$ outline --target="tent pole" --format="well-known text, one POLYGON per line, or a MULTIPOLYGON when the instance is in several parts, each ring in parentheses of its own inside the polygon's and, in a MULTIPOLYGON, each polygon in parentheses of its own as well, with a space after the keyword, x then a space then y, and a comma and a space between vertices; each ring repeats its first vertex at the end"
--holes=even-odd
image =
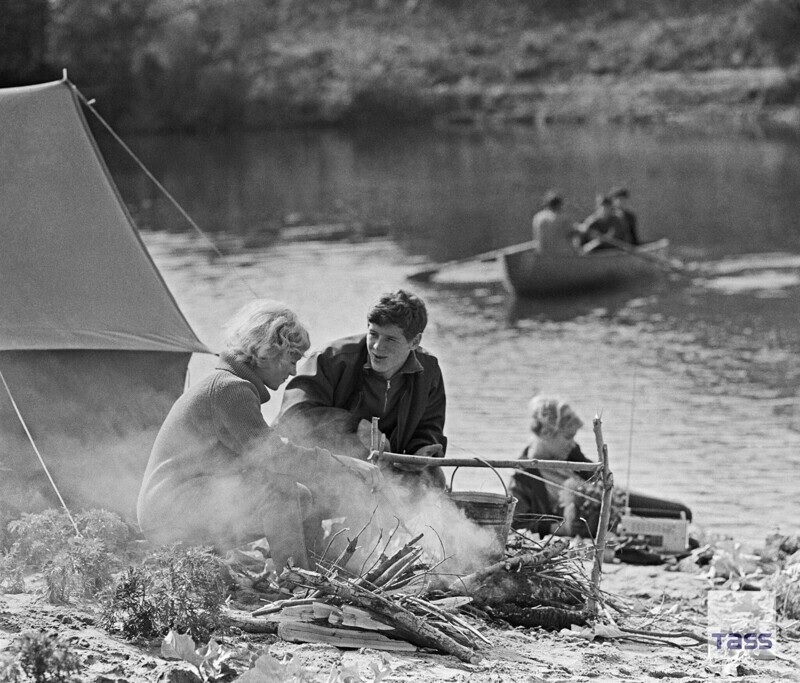
POLYGON ((24 419, 19 409, 1 370, 0 373, 0 380, 4 386, 17 416, 37 456, 41 464, 69 519, 78 537, 82 537, 77 525, 53 479, 45 462, 40 452, 35 443, 24 419))

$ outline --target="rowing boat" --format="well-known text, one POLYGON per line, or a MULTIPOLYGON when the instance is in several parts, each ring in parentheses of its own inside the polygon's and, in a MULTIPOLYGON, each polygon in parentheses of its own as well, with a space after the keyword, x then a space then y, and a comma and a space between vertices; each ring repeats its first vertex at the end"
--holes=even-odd
POLYGON ((586 254, 573 253, 545 255, 532 248, 503 255, 505 281, 508 288, 519 296, 533 297, 543 295, 575 294, 615 288, 650 278, 664 271, 660 264, 665 262, 670 240, 664 238, 637 246, 625 251, 613 248, 597 249, 586 254))

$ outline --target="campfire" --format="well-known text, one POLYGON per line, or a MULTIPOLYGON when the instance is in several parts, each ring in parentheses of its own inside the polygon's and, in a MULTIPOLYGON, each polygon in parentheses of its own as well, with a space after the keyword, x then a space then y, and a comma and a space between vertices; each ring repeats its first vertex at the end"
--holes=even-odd
MULTIPOLYGON (((476 663, 482 658, 481 650, 492 644, 480 630, 490 622, 502 620, 513 626, 537 626, 553 629, 585 624, 598 616, 604 598, 599 586, 612 479, 597 419, 595 423, 604 491, 601 521, 594 544, 574 548, 568 539, 552 537, 539 541, 528 535, 506 530, 502 558, 467 574, 455 576, 440 570, 443 560, 433 561, 421 543, 425 534, 419 533, 398 547, 397 528, 386 538, 376 559, 354 572, 351 561, 358 548, 363 529, 352 537, 337 557, 319 556, 314 572, 290 566, 280 576, 275 587, 288 596, 253 611, 251 616, 277 625, 278 636, 290 642, 321 642, 344 648, 371 648, 400 651, 431 650, 453 655, 465 662, 476 663), (595 560, 590 577, 584 571, 584 561, 595 560)), ((569 468, 571 463, 558 463, 569 468)))
POLYGON ((351 540, 345 553, 334 561, 319 560, 316 571, 293 568, 286 569, 278 580, 281 588, 291 590, 293 597, 273 602, 254 611, 251 615, 276 624, 279 637, 292 642, 322 642, 345 648, 369 647, 386 650, 407 651, 430 649, 456 656, 463 661, 476 663, 480 658, 479 650, 490 643, 481 632, 481 624, 502 619, 513 625, 559 628, 571 624, 584 624, 589 617, 588 605, 595 594, 580 562, 587 554, 585 549, 570 549, 568 541, 560 539, 535 549, 535 544, 528 539, 505 559, 476 572, 445 583, 425 561, 419 535, 390 555, 384 551, 369 569, 360 575, 354 575, 345 568, 347 557, 355 548, 358 537, 351 540))

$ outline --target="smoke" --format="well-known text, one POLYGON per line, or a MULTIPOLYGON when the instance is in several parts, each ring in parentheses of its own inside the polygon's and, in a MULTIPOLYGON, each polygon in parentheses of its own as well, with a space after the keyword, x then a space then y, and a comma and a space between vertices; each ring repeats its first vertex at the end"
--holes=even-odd
POLYGON ((99 437, 95 434, 86 439, 40 433, 35 443, 52 478, 52 484, 29 441, 15 440, 14 450, 3 452, 10 466, 3 472, 0 495, 5 506, 16 512, 39 512, 48 508, 61 506, 60 495, 72 513, 81 509, 102 508, 115 512, 129 523, 135 524, 136 499, 151 447, 158 427, 116 435, 99 437))
POLYGON ((468 518, 463 509, 456 504, 446 490, 427 488, 421 496, 399 494, 397 498, 408 501, 398 511, 409 534, 425 534, 418 544, 423 547, 427 559, 435 568, 437 574, 454 578, 474 571, 502 557, 505 544, 499 537, 494 527, 479 524, 468 518))
POLYGON ((505 544, 495 527, 478 524, 469 518, 444 489, 426 487, 409 482, 409 478, 397 479, 388 476, 384 488, 360 498, 360 507, 345 520, 351 538, 360 530, 363 520, 370 520, 367 528, 360 536, 359 562, 368 568, 380 552, 390 555, 406 543, 422 534, 415 544, 423 549, 422 561, 431 567, 431 574, 440 579, 436 583, 448 584, 455 578, 476 570, 502 558, 505 544))
MULTIPOLYGON (((346 504, 337 507, 341 511, 349 510, 347 525, 351 535, 358 532, 365 520, 372 520, 360 539, 363 547, 376 542, 382 531, 384 539, 395 530, 388 552, 398 548, 416 535, 425 534, 417 544, 423 548, 425 561, 436 567, 436 573, 458 575, 473 571, 490 561, 500 559, 505 545, 494 528, 473 522, 444 490, 424 486, 415 475, 392 476, 391 469, 386 475, 384 488, 376 493, 364 491, 357 495, 353 495, 354 483, 343 470, 339 476, 316 485, 337 493, 338 499, 347 498, 346 504)), ((352 422, 350 413, 343 409, 318 407, 313 409, 291 410, 281 415, 275 427, 294 444, 327 448, 341 458, 364 458, 368 452, 348 425, 352 422)))
POLYGON ((171 405, 181 393, 188 353, 121 351, 55 350, 0 352, 0 363, 12 397, 55 484, 51 484, 12 405, 11 398, 3 393, 0 400, 0 501, 17 512, 35 512, 60 505, 57 489, 71 511, 96 507, 118 512, 127 522, 135 523, 136 497, 155 436, 171 405))

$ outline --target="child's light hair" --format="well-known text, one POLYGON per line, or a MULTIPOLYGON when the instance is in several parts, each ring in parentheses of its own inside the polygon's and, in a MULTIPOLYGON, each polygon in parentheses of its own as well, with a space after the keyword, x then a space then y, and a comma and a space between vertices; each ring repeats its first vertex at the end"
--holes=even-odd
POLYGON ((234 355, 237 360, 257 367, 262 361, 293 353, 301 357, 308 349, 310 345, 308 332, 292 310, 283 303, 271 300, 262 299, 247 304, 241 308, 224 325, 226 350, 234 355))
POLYGON ((532 398, 528 405, 532 421, 531 429, 536 436, 549 437, 560 435, 572 439, 584 423, 567 403, 556 398, 537 395, 532 398))

